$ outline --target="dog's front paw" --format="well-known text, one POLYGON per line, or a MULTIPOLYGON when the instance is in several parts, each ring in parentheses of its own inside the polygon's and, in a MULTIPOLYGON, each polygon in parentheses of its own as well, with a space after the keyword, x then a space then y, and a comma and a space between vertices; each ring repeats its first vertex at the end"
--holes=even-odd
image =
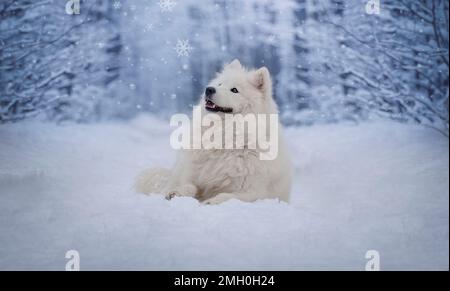
POLYGON ((169 192, 165 194, 165 198, 166 200, 170 200, 174 198, 176 196, 180 196, 176 191, 173 191, 169 192))
POLYGON ((210 205, 219 204, 224 202, 230 199, 235 198, 235 195, 228 193, 221 193, 217 195, 206 200, 202 202, 203 204, 210 205))
POLYGON ((194 185, 190 184, 185 184, 185 185, 178 187, 175 189, 166 193, 165 195, 165 199, 170 200, 177 196, 180 197, 182 196, 193 197, 196 195, 197 191, 197 189, 194 185))

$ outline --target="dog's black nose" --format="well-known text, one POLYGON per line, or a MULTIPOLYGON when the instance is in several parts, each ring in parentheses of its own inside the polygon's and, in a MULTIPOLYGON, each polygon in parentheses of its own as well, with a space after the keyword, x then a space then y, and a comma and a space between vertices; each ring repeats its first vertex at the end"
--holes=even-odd
POLYGON ((205 95, 207 96, 211 96, 216 93, 216 91, 214 87, 207 87, 205 91, 205 95))

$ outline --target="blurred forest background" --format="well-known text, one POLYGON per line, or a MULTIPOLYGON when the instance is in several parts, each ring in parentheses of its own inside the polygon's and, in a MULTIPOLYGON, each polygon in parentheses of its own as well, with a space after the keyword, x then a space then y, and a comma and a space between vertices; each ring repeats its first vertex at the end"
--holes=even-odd
POLYGON ((80 14, 71 14, 66 11, 68 0, 0 0, 0 123, 15 122, 34 117, 55 121, 93 122, 108 119, 128 119, 141 112, 149 112, 165 118, 176 112, 188 112, 197 101, 207 83, 224 64, 236 58, 249 67, 267 66, 273 75, 276 98, 285 125, 302 125, 346 121, 360 121, 379 117, 423 124, 435 128, 448 135, 449 63, 448 49, 449 17, 448 0, 381 0, 379 9, 367 10, 367 0, 102 0, 80 0, 80 14))

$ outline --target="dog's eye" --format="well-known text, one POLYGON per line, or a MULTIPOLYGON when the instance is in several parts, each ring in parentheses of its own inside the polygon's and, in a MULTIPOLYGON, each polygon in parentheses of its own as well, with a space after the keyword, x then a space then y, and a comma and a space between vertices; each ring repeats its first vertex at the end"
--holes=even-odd
POLYGON ((240 92, 236 89, 238 88, 233 88, 232 87, 231 92, 235 93, 239 93, 240 92))

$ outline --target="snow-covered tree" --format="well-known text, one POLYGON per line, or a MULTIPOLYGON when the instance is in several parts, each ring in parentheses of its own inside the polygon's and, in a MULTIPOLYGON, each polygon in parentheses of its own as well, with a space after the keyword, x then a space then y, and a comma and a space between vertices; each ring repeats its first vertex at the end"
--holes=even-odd
POLYGON ((197 101, 207 83, 225 63, 237 57, 248 67, 267 66, 273 75, 275 97, 281 111, 283 123, 290 125, 299 125, 347 120, 358 121, 380 116, 405 122, 415 122, 431 126, 444 133, 448 133, 448 0, 399 0, 371 1, 380 3, 380 14, 366 13, 367 0, 181 0, 159 1, 137 0, 130 1, 82 0, 80 15, 68 15, 65 10, 67 0, 0 0, 0 122, 11 122, 38 115, 58 120, 93 121, 103 118, 127 118, 143 111, 166 117, 175 112, 188 111, 197 101))
POLYGON ((32 116, 46 116, 54 120, 70 120, 85 121, 100 118, 112 96, 105 97, 112 83, 118 78, 119 70, 115 60, 121 49, 120 35, 116 32, 118 23, 109 1, 81 1, 81 13, 71 15, 66 12, 66 1, 44 0, 12 0, 0 2, 0 122, 9 122, 23 119, 32 116))
POLYGON ((419 0, 415 1, 381 1, 380 14, 367 14, 363 6, 346 2, 344 22, 338 23, 331 19, 326 19, 327 23, 341 30, 342 42, 340 53, 341 60, 335 64, 335 70, 340 73, 344 90, 345 100, 353 102, 355 110, 366 113, 374 113, 402 121, 412 121, 431 126, 443 132, 448 132, 448 1, 433 0, 427 1, 419 0))

